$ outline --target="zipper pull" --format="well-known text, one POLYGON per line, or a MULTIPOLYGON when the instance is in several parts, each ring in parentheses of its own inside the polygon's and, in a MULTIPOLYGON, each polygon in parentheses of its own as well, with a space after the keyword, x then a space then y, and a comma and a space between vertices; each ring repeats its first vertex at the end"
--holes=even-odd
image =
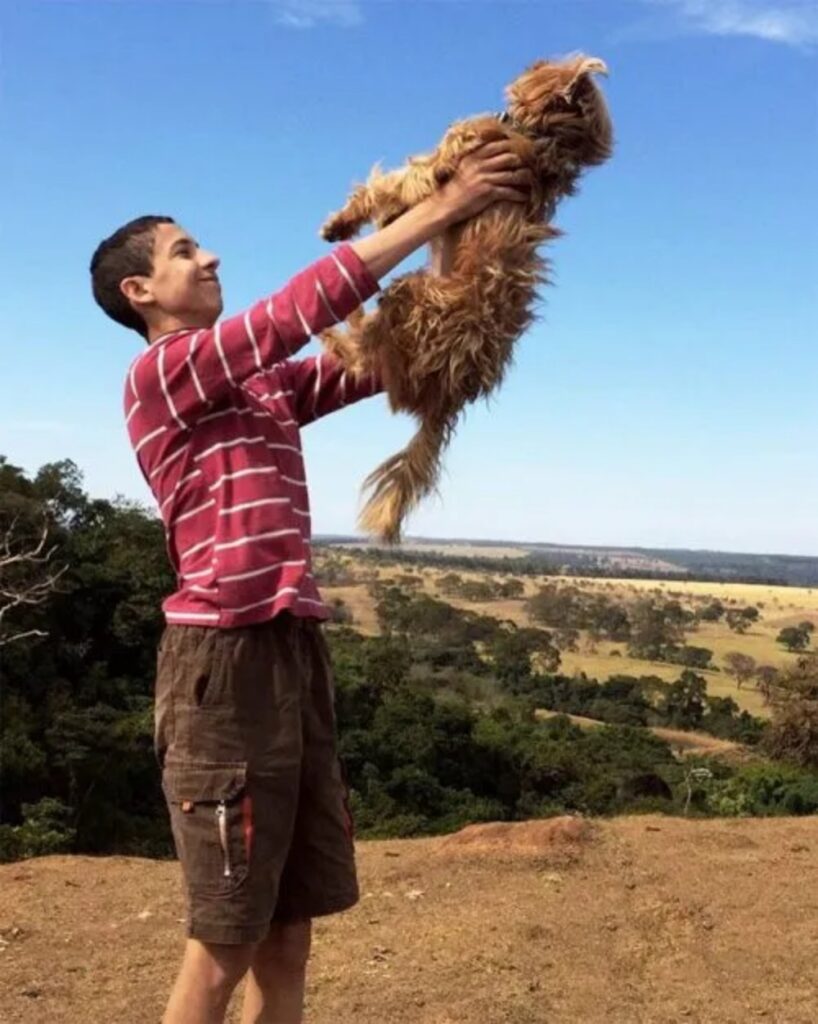
POLYGON ((227 827, 227 810, 225 800, 220 800, 215 811, 218 827, 220 846, 222 851, 224 867, 223 875, 227 878, 232 875, 229 849, 227 827))

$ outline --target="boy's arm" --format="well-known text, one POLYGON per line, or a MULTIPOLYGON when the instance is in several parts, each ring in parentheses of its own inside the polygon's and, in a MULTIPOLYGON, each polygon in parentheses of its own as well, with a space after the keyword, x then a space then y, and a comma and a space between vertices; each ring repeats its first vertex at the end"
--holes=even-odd
POLYGON ((170 425, 186 430, 214 404, 227 399, 231 391, 250 376, 292 356, 314 335, 343 319, 377 290, 377 281, 410 254, 455 223, 477 213, 493 202, 505 198, 525 203, 526 194, 518 188, 529 180, 528 172, 519 170, 519 161, 504 140, 485 144, 463 158, 454 176, 434 194, 384 228, 350 245, 343 245, 293 278, 282 290, 243 313, 206 329, 181 331, 152 344, 131 366, 129 417, 139 405, 149 405, 156 433, 170 425))
POLYGON ((252 375, 288 358, 306 344, 311 335, 341 320, 378 289, 377 281, 349 245, 343 245, 292 278, 284 288, 237 316, 223 320, 210 329, 180 331, 152 344, 132 365, 130 375, 131 401, 150 406, 155 420, 187 429, 214 404, 222 403, 233 389, 252 375))
POLYGON ((377 374, 369 374, 357 379, 346 372, 341 361, 330 353, 323 352, 319 355, 300 360, 293 360, 281 366, 293 392, 293 408, 298 425, 303 426, 323 416, 383 391, 383 386, 377 374))

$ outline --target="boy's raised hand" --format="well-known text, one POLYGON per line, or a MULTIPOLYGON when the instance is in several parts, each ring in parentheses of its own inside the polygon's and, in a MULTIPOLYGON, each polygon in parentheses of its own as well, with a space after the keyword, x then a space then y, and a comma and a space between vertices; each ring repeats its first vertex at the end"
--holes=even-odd
POLYGON ((433 198, 444 207, 447 223, 453 224, 479 213, 492 203, 502 199, 526 203, 532 182, 531 171, 523 165, 507 140, 503 139, 484 143, 463 157, 451 179, 444 184, 433 198))

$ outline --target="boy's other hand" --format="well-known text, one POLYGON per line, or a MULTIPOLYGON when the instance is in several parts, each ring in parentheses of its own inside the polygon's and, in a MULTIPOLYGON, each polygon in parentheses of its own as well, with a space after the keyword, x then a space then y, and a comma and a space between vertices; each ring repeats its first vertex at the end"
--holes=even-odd
POLYGON ((450 225, 478 214, 493 202, 504 200, 525 203, 528 199, 528 191, 533 183, 530 169, 524 167, 507 140, 496 140, 483 144, 463 157, 451 179, 444 184, 433 198, 444 209, 446 222, 450 225))

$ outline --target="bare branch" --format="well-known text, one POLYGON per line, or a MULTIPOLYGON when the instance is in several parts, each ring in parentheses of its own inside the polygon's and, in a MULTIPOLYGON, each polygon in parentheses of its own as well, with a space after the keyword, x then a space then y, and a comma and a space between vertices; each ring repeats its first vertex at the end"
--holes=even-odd
POLYGON ((16 609, 41 605, 57 588, 58 581, 67 570, 67 565, 55 570, 49 563, 57 548, 57 544, 47 547, 48 533, 48 524, 44 517, 39 539, 26 541, 16 536, 19 516, 15 516, 10 525, 0 538, 0 646, 31 637, 44 637, 47 633, 34 628, 5 635, 2 630, 4 617, 16 609))
POLYGON ((49 634, 43 631, 35 629, 31 629, 21 633, 11 635, 6 637, 0 636, 0 648, 14 642, 34 636, 39 637, 45 637, 49 634))

